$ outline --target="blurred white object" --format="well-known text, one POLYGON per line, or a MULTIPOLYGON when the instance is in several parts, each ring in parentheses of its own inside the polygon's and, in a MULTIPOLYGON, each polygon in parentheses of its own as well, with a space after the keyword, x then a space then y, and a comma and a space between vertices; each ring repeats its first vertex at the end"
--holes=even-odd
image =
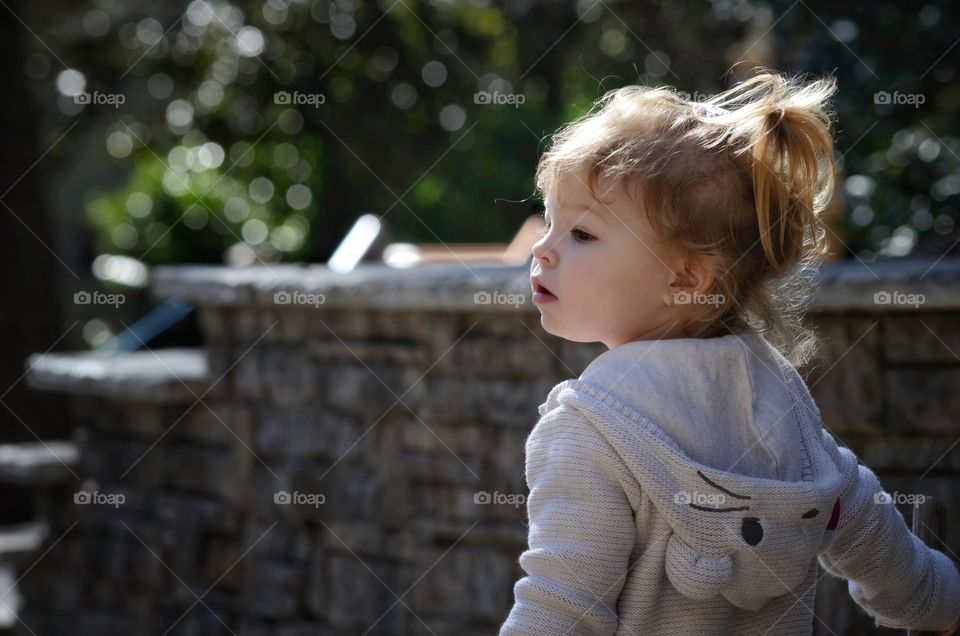
POLYGON ((381 232, 381 223, 378 217, 372 214, 365 214, 358 218, 329 259, 327 265, 330 270, 338 272, 347 272, 352 270, 364 257, 381 232))
POLYGON ((416 245, 408 243, 392 243, 385 247, 383 253, 383 261, 391 267, 402 268, 410 267, 419 263, 421 259, 420 251, 416 245))
POLYGON ((251 266, 258 262, 258 255, 254 248, 248 244, 242 241, 229 246, 224 253, 224 260, 229 266, 236 267, 240 267, 251 266))
POLYGON ((124 255, 102 254, 95 258, 92 264, 92 271, 97 279, 132 287, 142 287, 146 285, 149 275, 147 267, 141 262, 133 258, 124 255))

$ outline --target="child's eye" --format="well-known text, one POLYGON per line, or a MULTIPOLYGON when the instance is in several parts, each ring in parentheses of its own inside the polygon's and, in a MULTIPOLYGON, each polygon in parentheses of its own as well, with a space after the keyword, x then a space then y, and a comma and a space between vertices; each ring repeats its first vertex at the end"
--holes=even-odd
POLYGON ((579 229, 576 229, 571 231, 571 232, 575 239, 579 242, 588 242, 592 241, 595 237, 579 229))
MULTIPOLYGON (((584 231, 577 229, 571 230, 571 234, 577 242, 585 243, 593 240, 597 238, 584 231)), ((550 222, 544 220, 544 226, 537 231, 538 235, 542 237, 548 233, 551 226, 550 222)))

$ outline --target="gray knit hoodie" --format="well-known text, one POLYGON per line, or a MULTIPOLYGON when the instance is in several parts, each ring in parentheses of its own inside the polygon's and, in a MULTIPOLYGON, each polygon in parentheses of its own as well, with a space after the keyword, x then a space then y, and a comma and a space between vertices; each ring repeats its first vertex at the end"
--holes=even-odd
POLYGON ((873 473, 822 426, 819 411, 794 367, 760 335, 737 334, 714 338, 631 342, 599 355, 579 377, 555 385, 539 409, 541 417, 526 442, 526 476, 528 487, 529 547, 519 558, 526 575, 514 587, 515 603, 499 635, 656 634, 811 634, 816 581, 827 573, 847 579, 850 594, 881 626, 943 630, 960 616, 960 576, 949 557, 924 545, 908 528, 873 473))

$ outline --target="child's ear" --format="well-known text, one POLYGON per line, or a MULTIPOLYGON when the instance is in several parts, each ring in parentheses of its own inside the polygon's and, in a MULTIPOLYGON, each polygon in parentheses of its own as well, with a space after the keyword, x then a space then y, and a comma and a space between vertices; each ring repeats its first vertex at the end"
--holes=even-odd
POLYGON ((715 281, 715 274, 713 269, 706 260, 695 255, 687 255, 680 256, 674 261, 673 278, 671 286, 691 293, 695 292, 708 293, 715 281))
POLYGON ((716 276, 714 269, 706 259, 702 258, 695 258, 691 265, 691 279, 697 290, 705 294, 710 292, 714 284, 716 276))

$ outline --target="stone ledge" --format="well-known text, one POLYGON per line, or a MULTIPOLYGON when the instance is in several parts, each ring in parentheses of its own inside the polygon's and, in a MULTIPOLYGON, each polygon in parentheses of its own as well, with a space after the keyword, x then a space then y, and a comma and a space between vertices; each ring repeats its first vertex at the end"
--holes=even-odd
POLYGON ((864 263, 854 260, 823 264, 819 274, 819 290, 812 306, 814 312, 857 310, 874 313, 886 313, 916 311, 916 305, 904 303, 876 303, 873 296, 878 292, 912 294, 923 294, 924 298, 920 308, 927 310, 944 310, 960 308, 960 259, 919 259, 903 258, 864 263))
MULTIPOLYGON (((322 305, 344 308, 499 311, 536 311, 530 297, 528 266, 426 264, 406 269, 366 263, 349 273, 333 273, 324 265, 294 265, 290 264, 237 268, 197 265, 159 267, 155 271, 151 289, 155 296, 206 305, 311 306, 322 295, 322 305), (522 295, 517 306, 501 297, 489 303, 475 302, 474 295, 479 292, 522 295), (286 293, 288 302, 274 300, 277 293, 286 293)), ((881 292, 923 293, 925 310, 960 308, 960 259, 911 259, 907 258, 863 263, 857 260, 824 263, 817 277, 821 285, 811 308, 815 312, 854 310, 884 312, 914 310, 913 304, 875 304, 874 293, 881 292)))
POLYGON ((469 269, 462 265, 430 264, 408 269, 400 269, 378 264, 362 264, 349 273, 335 273, 323 265, 277 265, 234 268, 219 266, 159 266, 154 273, 151 292, 157 297, 175 299, 203 305, 215 305, 314 306, 311 296, 323 295, 322 304, 333 307, 433 310, 470 310, 517 311, 515 304, 475 303, 475 293, 521 294, 520 308, 533 311, 534 307, 530 299, 529 270, 526 266, 470 265, 469 269), (277 293, 288 294, 291 303, 275 302, 277 293), (306 297, 295 300, 294 291, 306 297))
POLYGON ((79 463, 78 451, 74 443, 61 440, 49 440, 44 442, 17 443, 0 445, 0 482, 7 483, 35 485, 40 484, 44 485, 68 482, 75 478, 72 471, 79 463))
POLYGON ((49 533, 48 525, 42 521, 0 526, 0 586, 3 590, 3 601, 0 605, 0 635, 11 636, 22 632, 14 629, 19 621, 18 613, 23 604, 23 599, 18 586, 22 577, 26 575, 39 558, 42 545, 49 533))
POLYGON ((185 402, 196 400, 207 388, 210 376, 205 351, 198 349, 176 349, 172 348, 153 351, 137 351, 115 356, 106 356, 91 352, 35 354, 29 357, 27 379, 29 386, 37 389, 155 403, 185 402))
POLYGON ((16 524, 0 526, 0 562, 9 563, 31 557, 39 556, 39 551, 45 538, 48 534, 48 526, 42 522, 28 522, 16 524))

